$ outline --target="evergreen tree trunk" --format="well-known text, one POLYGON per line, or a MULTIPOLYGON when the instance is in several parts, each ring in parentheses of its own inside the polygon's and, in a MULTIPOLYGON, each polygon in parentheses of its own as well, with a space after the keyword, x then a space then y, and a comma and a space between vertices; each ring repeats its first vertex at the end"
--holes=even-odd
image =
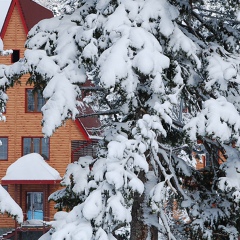
POLYGON ((134 200, 132 208, 132 218, 131 227, 130 240, 143 240, 147 239, 148 233, 148 226, 144 224, 143 214, 143 210, 144 194, 140 195, 137 193, 135 193, 134 200))
MULTIPOLYGON (((132 218, 131 227, 130 240, 146 240, 149 235, 151 240, 158 240, 158 229, 154 226, 148 226, 144 221, 144 209, 143 209, 145 204, 144 202, 145 198, 145 194, 139 195, 141 194, 135 193, 134 198, 134 200, 132 208, 132 218)), ((145 172, 140 172, 139 177, 145 184, 146 181, 145 172)))
POLYGON ((151 238, 149 239, 154 240, 158 240, 158 230, 155 226, 151 226, 150 228, 151 238))

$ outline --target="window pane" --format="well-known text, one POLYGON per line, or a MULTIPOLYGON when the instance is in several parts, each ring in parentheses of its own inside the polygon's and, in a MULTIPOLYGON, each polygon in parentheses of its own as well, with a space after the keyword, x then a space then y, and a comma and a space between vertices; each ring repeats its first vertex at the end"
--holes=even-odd
POLYGON ((33 91, 29 89, 27 91, 27 111, 29 112, 33 112, 35 109, 34 98, 33 91))
POLYGON ((40 147, 40 138, 33 138, 33 152, 41 154, 40 147))
POLYGON ((8 138, 0 138, 0 140, 2 144, 0 147, 0 160, 7 160, 8 156, 8 138))
POLYGON ((49 139, 47 138, 37 138, 32 137, 34 138, 24 138, 23 141, 23 155, 25 155, 33 152, 41 154, 45 160, 48 160, 49 158, 49 139))
POLYGON ((23 155, 25 155, 31 153, 31 138, 24 138, 23 141, 23 155))
POLYGON ((42 141, 42 152, 41 154, 45 160, 49 159, 49 138, 43 138, 41 139, 42 141))
POLYGON ((41 112, 41 109, 45 102, 43 97, 41 93, 40 92, 39 90, 37 93, 37 102, 38 100, 37 105, 37 111, 40 112, 41 112))

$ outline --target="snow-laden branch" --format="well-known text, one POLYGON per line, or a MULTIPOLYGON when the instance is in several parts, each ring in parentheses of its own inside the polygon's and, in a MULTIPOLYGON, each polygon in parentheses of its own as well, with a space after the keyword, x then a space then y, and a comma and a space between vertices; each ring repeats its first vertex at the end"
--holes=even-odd
POLYGON ((6 56, 11 54, 14 52, 11 50, 4 50, 4 47, 3 42, 0 37, 0 56, 6 56))
POLYGON ((240 120, 239 113, 236 109, 232 103, 228 102, 225 97, 220 97, 217 99, 211 99, 207 100, 204 104, 204 109, 199 113, 197 117, 192 118, 186 125, 184 128, 189 133, 192 140, 196 140, 196 135, 204 136, 208 136, 214 139, 218 139, 222 142, 228 141, 232 139, 235 140, 237 145, 240 145, 240 139, 239 141, 240 131, 240 120))
POLYGON ((15 202, 6 190, 0 185, 0 212, 2 213, 6 213, 13 217, 18 223, 22 223, 23 221, 23 214, 22 210, 19 205, 15 202))

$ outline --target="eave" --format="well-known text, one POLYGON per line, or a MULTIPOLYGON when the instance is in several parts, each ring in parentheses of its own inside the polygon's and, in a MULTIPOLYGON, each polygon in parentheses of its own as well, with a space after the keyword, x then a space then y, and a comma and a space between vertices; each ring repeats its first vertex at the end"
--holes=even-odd
POLYGON ((83 135, 86 140, 87 141, 91 141, 91 140, 86 130, 83 126, 79 119, 76 119, 75 122, 78 128, 83 135))
POLYGON ((3 185, 16 184, 33 184, 38 185, 42 184, 45 185, 49 185, 60 184, 61 180, 1 180, 1 184, 3 185))

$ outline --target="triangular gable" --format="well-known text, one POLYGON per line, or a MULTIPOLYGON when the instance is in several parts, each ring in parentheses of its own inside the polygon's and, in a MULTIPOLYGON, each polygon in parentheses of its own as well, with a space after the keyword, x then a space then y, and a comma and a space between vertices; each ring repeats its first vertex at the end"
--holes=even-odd
MULTIPOLYGON (((3 24, 1 29, 0 37, 3 38, 6 32, 8 24, 10 20, 15 6, 17 6, 22 22, 26 35, 32 27, 36 24, 41 20, 53 17, 53 13, 51 11, 36 3, 31 0, 12 0, 3 24)), ((0 12, 1 14, 1 9, 0 12)))

